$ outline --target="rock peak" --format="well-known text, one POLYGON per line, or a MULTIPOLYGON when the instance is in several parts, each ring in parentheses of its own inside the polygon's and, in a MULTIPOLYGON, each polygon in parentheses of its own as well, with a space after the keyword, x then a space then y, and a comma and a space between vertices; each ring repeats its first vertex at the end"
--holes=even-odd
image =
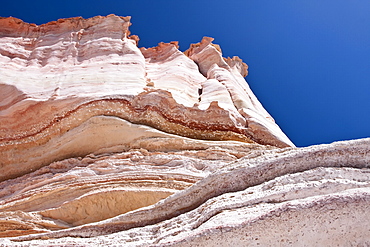
POLYGON ((118 16, 111 14, 107 16, 96 16, 91 18, 85 19, 81 17, 77 17, 62 19, 56 21, 52 21, 45 24, 39 25, 34 24, 25 22, 17 18, 11 17, 3 18, 5 17, 0 18, 0 35, 3 36, 15 37, 32 38, 36 38, 47 35, 54 35, 63 34, 67 32, 76 32, 80 30, 86 30, 93 27, 98 29, 105 30, 106 35, 111 35, 111 32, 115 32, 119 30, 124 33, 128 32, 128 28, 131 24, 130 22, 131 16, 125 17, 118 16))

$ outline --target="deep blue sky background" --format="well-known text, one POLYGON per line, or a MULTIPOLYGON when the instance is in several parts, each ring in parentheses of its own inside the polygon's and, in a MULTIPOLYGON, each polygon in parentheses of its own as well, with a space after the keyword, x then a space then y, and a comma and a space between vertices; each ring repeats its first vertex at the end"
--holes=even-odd
POLYGON ((80 16, 86 18, 98 15, 107 15, 112 13, 123 16, 132 16, 131 33, 140 36, 139 46, 150 47, 160 42, 179 41, 181 51, 186 50, 191 43, 199 42, 204 35, 216 38, 214 42, 220 45, 225 57, 237 55, 249 65, 249 74, 246 79, 254 92, 265 107, 283 130, 297 146, 305 146, 355 138, 370 137, 370 0, 289 0, 242 0, 214 1, 208 0, 166 1, 120 0, 88 1, 84 0, 44 1, 19 0, 2 2, 0 10, 0 17, 14 16, 30 23, 41 24, 61 18, 80 16))

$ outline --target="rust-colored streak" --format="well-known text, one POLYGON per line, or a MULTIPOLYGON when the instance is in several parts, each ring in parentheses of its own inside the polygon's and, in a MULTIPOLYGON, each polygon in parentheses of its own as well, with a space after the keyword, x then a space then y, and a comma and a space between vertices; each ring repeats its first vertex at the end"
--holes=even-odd
MULTIPOLYGON (((151 113, 156 113, 166 121, 166 122, 178 125, 194 130, 205 131, 209 132, 216 131, 223 131, 221 132, 230 131, 242 135, 249 139, 252 139, 245 131, 233 125, 218 123, 210 119, 211 115, 210 109, 203 111, 198 109, 178 105, 173 109, 159 108, 158 106, 150 105, 138 106, 138 103, 134 106, 129 100, 120 98, 112 99, 104 99, 94 100, 80 105, 73 109, 66 112, 62 115, 56 117, 51 121, 33 133, 29 133, 21 136, 9 137, 0 139, 1 142, 8 142, 33 137, 45 131, 55 125, 61 124, 63 119, 67 119, 76 113, 101 102, 110 102, 117 103, 122 105, 120 114, 110 113, 110 109, 99 109, 99 114, 93 114, 93 116, 99 115, 116 116, 133 123, 138 124, 143 124, 168 132, 168 130, 162 129, 159 123, 150 118, 146 118, 145 116, 151 113), (178 116, 182 114, 173 114, 174 111, 182 113, 181 112, 196 116, 200 116, 200 121, 189 119, 184 115, 181 117, 174 118, 173 115, 178 116), (126 108, 130 112, 124 112, 126 108), (207 121, 207 122, 201 120, 203 119, 207 121)), ((185 133, 175 133, 190 137, 195 137, 185 133)), ((137 97, 139 98, 143 96, 140 93, 137 97)), ((164 99, 164 101, 168 101, 168 99, 164 99)), ((77 123, 78 126, 81 123, 77 123)), ((86 119, 81 120, 85 121, 86 119)))

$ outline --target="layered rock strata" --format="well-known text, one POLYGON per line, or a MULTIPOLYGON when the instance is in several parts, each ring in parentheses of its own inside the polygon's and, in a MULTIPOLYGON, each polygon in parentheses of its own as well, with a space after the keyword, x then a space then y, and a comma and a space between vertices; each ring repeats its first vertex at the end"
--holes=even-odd
POLYGON ((66 158, 86 155, 104 148, 120 145, 129 145, 131 139, 116 141, 116 136, 106 135, 104 139, 96 137, 92 148, 79 138, 82 132, 70 134, 96 125, 88 121, 94 116, 113 116, 134 123, 153 127, 168 133, 197 139, 220 140, 235 140, 284 147, 293 145, 274 122, 252 93, 242 75, 246 75, 246 65, 239 59, 223 59, 219 49, 210 43, 211 39, 205 37, 200 44, 190 49, 187 56, 178 50, 176 43, 161 44, 156 48, 139 49, 136 44, 137 37, 130 38, 128 28, 130 19, 111 15, 106 17, 96 17, 89 19, 75 18, 58 21, 39 26, 28 24, 14 18, 0 19, 0 53, 1 73, 0 90, 1 94, 0 113, 0 149, 3 157, 1 162, 6 172, 2 169, 0 180, 16 177, 54 161, 66 158))
POLYGON ((130 18, 110 15, 106 17, 64 19, 38 26, 13 18, 0 18, 0 244, 8 246, 68 245, 89 246, 113 245, 130 246, 207 246, 274 245, 342 245, 369 244, 370 220, 368 214, 370 198, 369 182, 370 140, 366 139, 296 149, 255 97, 244 79, 248 68, 238 57, 223 58, 219 46, 212 44, 213 39, 206 37, 185 52, 179 51, 177 42, 162 43, 152 48, 137 48, 138 37, 129 34, 130 18))

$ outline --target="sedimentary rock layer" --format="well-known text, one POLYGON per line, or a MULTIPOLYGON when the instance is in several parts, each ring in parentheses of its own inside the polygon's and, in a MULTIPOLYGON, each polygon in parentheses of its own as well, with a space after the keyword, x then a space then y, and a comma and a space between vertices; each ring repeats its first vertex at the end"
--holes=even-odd
POLYGON ((183 53, 179 49, 177 42, 163 43, 151 48, 138 48, 138 37, 129 34, 130 18, 111 15, 104 17, 64 19, 38 26, 13 18, 0 18, 0 246, 175 246, 312 245, 369 245, 370 173, 370 138, 302 148, 296 148, 275 123, 254 95, 244 79, 248 72, 248 66, 237 57, 223 59, 220 47, 212 43, 213 39, 206 37, 183 53))
MULTIPOLYGON (((72 18, 37 26, 25 23, 15 18, 0 18, 0 64, 1 68, 0 89, 0 150, 2 154, 1 163, 2 167, 0 180, 15 177, 53 161, 65 158, 86 155, 100 148, 112 147, 117 144, 112 135, 105 135, 105 143, 92 148, 86 147, 75 138, 70 146, 80 147, 74 152, 62 145, 57 140, 65 139, 69 132, 81 126, 89 127, 93 116, 114 116, 133 123, 147 125, 166 132, 191 138, 215 140, 234 140, 272 145, 280 147, 293 146, 255 97, 244 80, 247 66, 238 58, 224 59, 219 49, 212 45, 210 38, 204 38, 200 44, 194 46, 185 54, 179 51, 176 43, 160 44, 156 47, 147 49, 137 47, 137 37, 132 38, 129 34, 128 27, 130 18, 111 15, 106 17, 95 17, 90 19, 72 18), (20 169, 19 164, 27 163, 24 169, 20 169)), ((132 141, 122 140, 121 145, 132 141)))
MULTIPOLYGON (((230 143, 217 142, 205 150, 170 152, 166 153, 137 150, 104 157, 87 157, 81 160, 73 159, 57 162, 19 179, 27 186, 23 189, 17 179, 2 183, 2 188, 9 188, 7 193, 3 193, 3 228, 8 227, 4 233, 16 235, 27 235, 6 240, 8 244, 15 243, 27 245, 32 244, 74 244, 99 245, 119 244, 131 246, 151 245, 158 246, 217 246, 221 240, 226 245, 271 244, 279 242, 283 245, 307 243, 330 244, 368 243, 369 220, 368 215, 370 198, 369 139, 296 149, 265 149, 261 146, 247 144, 243 147, 230 143), (134 195, 135 188, 149 199, 154 198, 146 206, 133 210, 137 201, 129 198, 129 191, 134 195), (120 194, 125 202, 126 208, 122 208, 113 194, 120 194), (107 220, 94 219, 98 213, 107 220), (238 149, 239 158, 232 154, 238 149), (165 200, 160 199, 171 194, 165 200), (44 232, 32 235, 26 234, 44 232)), ((141 198, 137 194, 132 198, 141 198)))

